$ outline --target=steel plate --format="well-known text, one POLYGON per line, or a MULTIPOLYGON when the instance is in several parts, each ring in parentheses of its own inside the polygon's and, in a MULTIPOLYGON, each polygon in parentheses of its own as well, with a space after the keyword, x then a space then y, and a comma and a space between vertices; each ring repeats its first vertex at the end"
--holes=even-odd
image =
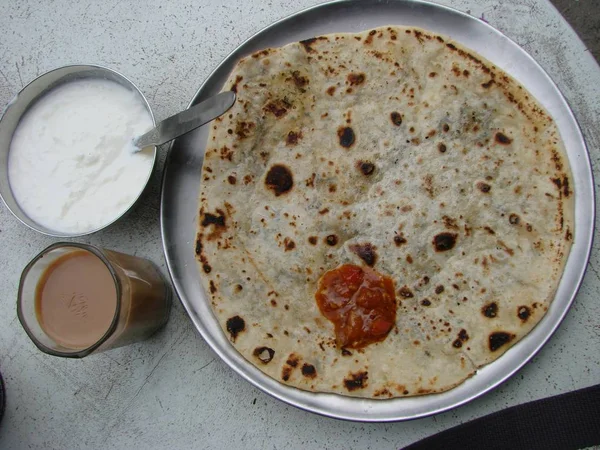
POLYGON ((286 386, 265 375, 242 357, 229 342, 214 317, 200 282, 194 251, 201 169, 208 132, 207 126, 172 143, 165 167, 161 203, 161 229, 166 260, 175 289, 198 331, 217 354, 242 377, 272 396, 303 409, 336 418, 366 421, 394 421, 412 419, 438 413, 461 405, 489 391, 510 377, 536 354, 557 328, 570 307, 583 277, 591 248, 594 219, 594 195, 591 165, 582 135, 574 117, 561 93, 543 69, 515 43, 483 21, 447 7, 415 0, 399 1, 349 0, 323 4, 307 9, 277 22, 262 30, 242 44, 224 60, 202 85, 190 104, 195 104, 219 92, 235 64, 241 57, 263 48, 281 46, 291 42, 335 32, 356 32, 388 24, 417 26, 448 36, 479 53, 513 76, 533 94, 554 117, 566 146, 574 178, 576 200, 575 241, 555 298, 543 320, 522 340, 496 361, 479 370, 477 374, 452 390, 440 394, 385 400, 360 399, 331 394, 310 393, 286 386))

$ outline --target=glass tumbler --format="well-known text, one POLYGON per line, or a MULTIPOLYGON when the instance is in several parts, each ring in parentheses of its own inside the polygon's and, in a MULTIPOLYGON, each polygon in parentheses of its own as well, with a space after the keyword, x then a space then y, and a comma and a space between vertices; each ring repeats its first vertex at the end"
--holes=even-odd
POLYGON ((22 326, 36 346, 45 353, 57 356, 79 358, 95 353, 134 343, 148 338, 167 322, 171 304, 171 292, 169 286, 155 265, 148 260, 84 244, 72 243, 56 243, 43 250, 25 267, 20 280, 17 303, 17 313, 22 326))

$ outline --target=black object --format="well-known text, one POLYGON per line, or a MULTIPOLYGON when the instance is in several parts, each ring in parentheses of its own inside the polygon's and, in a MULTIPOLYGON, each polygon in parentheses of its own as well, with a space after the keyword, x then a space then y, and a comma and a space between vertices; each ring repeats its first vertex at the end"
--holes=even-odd
POLYGON ((0 421, 1 423, 4 413, 6 400, 4 383, 2 377, 1 373, 0 375, 0 421))
POLYGON ((470 449, 483 449, 487 450, 504 449, 518 450, 555 449, 563 450, 584 448, 600 444, 600 384, 568 393, 531 402, 503 410, 460 425, 409 445, 405 450, 470 449))

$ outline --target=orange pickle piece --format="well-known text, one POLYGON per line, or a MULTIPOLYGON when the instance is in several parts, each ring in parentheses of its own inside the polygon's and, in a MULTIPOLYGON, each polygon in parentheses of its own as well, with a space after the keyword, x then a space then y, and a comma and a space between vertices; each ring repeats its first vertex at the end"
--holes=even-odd
POLYGON ((327 272, 320 278, 315 298, 321 313, 334 324, 337 344, 338 348, 361 348, 373 343, 384 340, 394 325, 396 318, 396 305, 394 284, 391 278, 380 274, 372 269, 349 264, 345 264, 327 272))

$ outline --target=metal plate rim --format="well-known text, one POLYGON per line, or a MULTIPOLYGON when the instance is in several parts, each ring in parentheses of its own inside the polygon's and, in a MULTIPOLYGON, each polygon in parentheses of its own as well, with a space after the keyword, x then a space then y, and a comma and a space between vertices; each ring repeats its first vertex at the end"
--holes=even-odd
MULTIPOLYGON (((571 130, 574 134, 574 142, 581 154, 577 155, 580 160, 579 166, 589 188, 586 192, 576 191, 577 208, 586 207, 585 219, 578 222, 576 213, 576 238, 565 271, 572 259, 577 243, 580 252, 575 263, 580 267, 575 270, 567 299, 563 301, 560 310, 553 312, 551 322, 549 318, 554 301, 544 319, 520 342, 514 346, 512 350, 534 340, 523 358, 486 386, 476 390, 458 400, 431 408, 426 411, 412 414, 403 413, 401 407, 393 413, 373 414, 374 410, 381 409, 376 405, 394 403, 399 405, 408 400, 436 398, 457 390, 476 378, 477 374, 457 387, 444 393, 419 397, 399 398, 387 400, 359 399, 331 394, 306 392, 279 383, 261 372, 244 359, 233 347, 223 348, 198 316, 176 275, 176 265, 170 257, 171 245, 165 209, 168 200, 165 187, 168 182, 169 164, 176 141, 170 144, 163 174, 161 194, 161 233, 164 251, 170 277, 184 307, 197 330, 215 353, 236 372, 253 385, 275 398, 304 410, 339 419, 368 422, 388 422, 417 419, 450 410, 465 404, 495 388, 510 378, 537 354, 554 333, 568 312, 582 282, 591 252, 595 217, 594 186, 589 153, 576 119, 566 100, 554 82, 541 66, 512 40, 488 24, 453 8, 421 0, 404 0, 393 2, 402 7, 422 7, 433 8, 469 21, 476 21, 479 26, 485 28, 499 40, 503 39, 522 57, 526 58, 546 81, 558 101, 557 108, 561 108, 566 114, 565 121, 570 122, 571 130), (341 397, 355 406, 349 409, 341 410, 322 405, 327 401, 315 402, 316 397, 335 400, 341 397), (293 398, 295 392, 300 400, 293 398)), ((309 7, 283 18, 263 28, 235 48, 210 74, 195 94, 188 107, 197 103, 210 94, 210 82, 218 73, 257 39, 286 23, 305 15, 331 8, 359 5, 357 0, 337 0, 309 7)), ((477 371, 488 373, 502 358, 477 371)), ((388 3, 378 0, 362 1, 361 6, 388 3)), ((573 172, 572 155, 567 151, 573 172)))

